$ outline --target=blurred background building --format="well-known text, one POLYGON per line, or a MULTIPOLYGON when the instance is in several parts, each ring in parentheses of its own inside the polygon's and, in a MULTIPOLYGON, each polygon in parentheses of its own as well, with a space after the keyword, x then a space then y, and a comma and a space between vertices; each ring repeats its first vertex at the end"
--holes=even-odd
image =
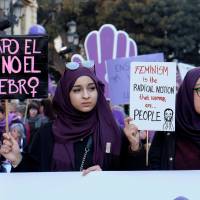
POLYGON ((0 26, 1 34, 12 34, 16 35, 27 34, 28 30, 30 26, 37 23, 37 15, 38 5, 36 0, 0 0, 0 26))

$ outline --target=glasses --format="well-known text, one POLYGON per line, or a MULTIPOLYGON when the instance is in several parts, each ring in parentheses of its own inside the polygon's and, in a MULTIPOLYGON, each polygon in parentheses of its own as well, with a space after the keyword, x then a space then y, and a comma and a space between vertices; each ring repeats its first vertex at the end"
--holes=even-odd
POLYGON ((88 61, 83 61, 79 63, 80 62, 70 62, 66 63, 66 68, 71 70, 75 70, 79 68, 80 66, 80 65, 86 68, 91 69, 93 68, 94 70, 94 61, 90 60, 86 60, 88 61))
POLYGON ((196 91, 197 94, 200 98, 200 87, 192 89, 195 91, 196 91))

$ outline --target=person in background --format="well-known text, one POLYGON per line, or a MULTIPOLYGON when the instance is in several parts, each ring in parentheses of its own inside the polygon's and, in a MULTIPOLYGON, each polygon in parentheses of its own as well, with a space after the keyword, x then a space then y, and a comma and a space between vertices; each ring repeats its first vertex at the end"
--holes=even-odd
POLYGON ((25 121, 24 116, 25 118, 26 106, 22 104, 18 104, 20 105, 17 105, 16 110, 16 114, 20 121, 24 123, 25 121))
POLYGON ((10 127, 10 133, 17 142, 19 145, 20 151, 22 152, 26 144, 26 140, 25 129, 22 123, 13 123, 10 127))
POLYGON ((48 122, 46 118, 40 116, 39 111, 39 102, 37 103, 36 101, 32 101, 28 106, 27 116, 26 123, 25 123, 27 128, 28 125, 29 128, 27 129, 31 132, 26 134, 31 136, 30 137, 28 136, 30 139, 26 142, 29 144, 31 143, 34 137, 34 136, 42 125, 48 122))
POLYGON ((12 113, 16 113, 17 106, 19 105, 19 100, 15 99, 14 99, 10 101, 9 108, 9 112, 12 113))
POLYGON ((65 66, 67 67, 58 85, 53 101, 53 105, 56 111, 57 116, 55 120, 41 127, 37 134, 36 134, 28 152, 21 154, 19 147, 13 137, 6 133, 4 135, 4 145, 1 146, 0 152, 6 159, 10 160, 13 166, 13 171, 62 171, 82 171, 84 176, 91 171, 112 170, 139 170, 144 169, 145 163, 145 153, 140 144, 139 137, 135 126, 130 124, 131 118, 125 118, 125 126, 124 130, 120 129, 113 116, 109 105, 106 100, 104 94, 104 84, 98 80, 93 71, 88 67, 94 67, 93 62, 86 61, 81 63, 69 63, 65 66))
POLYGON ((40 102, 40 106, 39 110, 40 112, 40 116, 46 120, 46 123, 50 121, 53 121, 55 119, 55 115, 54 110, 52 105, 52 101, 48 98, 46 99, 42 99, 40 102))
POLYGON ((2 135, 5 131, 5 125, 6 127, 5 120, 5 114, 4 110, 2 106, 0 106, 0 139, 2 135))
MULTIPOLYGON (((0 139, 2 135, 6 130, 6 120, 5 111, 3 106, 0 106, 0 139)), ((11 124, 17 122, 19 122, 19 120, 15 113, 8 113, 8 126, 10 127, 11 124)))
POLYGON ((175 128, 175 132, 165 131, 167 132, 156 132, 151 145, 149 153, 150 169, 157 170, 200 170, 200 66, 188 71, 178 91, 176 98, 176 105, 175 128))
POLYGON ((42 25, 36 24, 33 25, 29 28, 28 35, 46 35, 47 33, 45 29, 42 25))

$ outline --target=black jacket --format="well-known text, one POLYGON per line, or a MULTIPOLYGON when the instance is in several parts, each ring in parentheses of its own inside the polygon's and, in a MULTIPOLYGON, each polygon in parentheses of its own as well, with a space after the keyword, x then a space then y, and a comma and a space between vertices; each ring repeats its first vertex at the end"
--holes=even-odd
MULTIPOLYGON (((32 172, 47 172, 51 171, 51 166, 52 156, 54 144, 54 139, 52 129, 52 123, 48 123, 40 128, 40 129, 35 136, 33 142, 26 153, 23 154, 23 158, 21 163, 20 163, 18 167, 12 169, 13 172, 23 172, 27 171, 32 172)), ((146 169, 145 164, 145 153, 144 149, 142 149, 138 152, 130 153, 128 148, 129 144, 126 138, 123 133, 122 136, 122 143, 121 152, 120 156, 115 156, 110 154, 106 154, 103 167, 103 170, 142 170, 146 169)), ((75 157, 77 156, 75 153, 75 157)))
POLYGON ((174 168, 175 150, 176 135, 175 132, 156 132, 151 145, 149 152, 149 165, 150 169, 155 170, 173 170, 174 168))

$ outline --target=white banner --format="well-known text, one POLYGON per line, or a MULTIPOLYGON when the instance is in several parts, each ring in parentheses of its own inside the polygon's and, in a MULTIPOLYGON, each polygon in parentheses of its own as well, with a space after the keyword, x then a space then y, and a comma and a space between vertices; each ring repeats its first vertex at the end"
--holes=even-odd
POLYGON ((102 171, 98 172, 93 172, 83 178, 80 172, 36 173, 22 173, 0 174, 0 199, 3 200, 127 200, 131 199, 136 200, 173 200, 179 196, 183 196, 190 200, 199 200, 200 171, 139 171, 129 172, 125 171, 119 172, 107 172, 102 171))

